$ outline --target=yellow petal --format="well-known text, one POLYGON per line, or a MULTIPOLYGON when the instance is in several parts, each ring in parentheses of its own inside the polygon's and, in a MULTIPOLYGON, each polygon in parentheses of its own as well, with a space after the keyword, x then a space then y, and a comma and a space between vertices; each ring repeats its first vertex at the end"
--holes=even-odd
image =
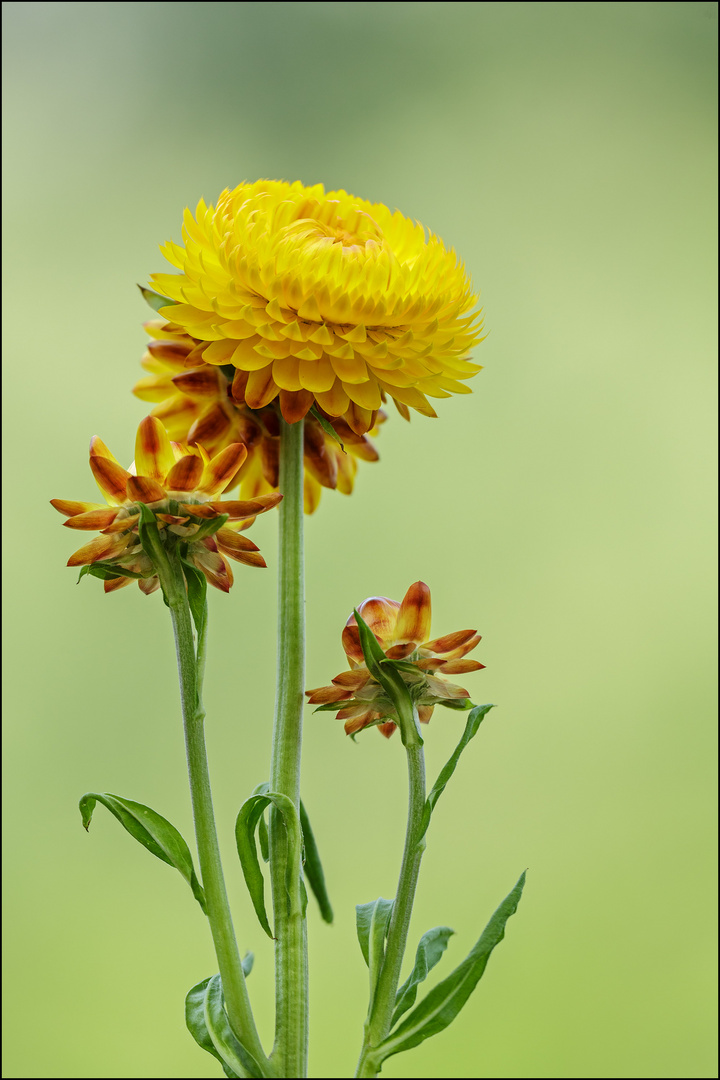
POLYGON ((187 454, 173 465, 166 477, 166 488, 171 491, 187 492, 196 490, 202 476, 204 466, 201 458, 194 454, 187 454))
POLYGON ((119 537, 102 535, 95 538, 72 554, 68 561, 67 566, 78 566, 91 564, 102 559, 111 559, 122 553, 129 543, 130 535, 119 537))
POLYGON ((136 502, 141 502, 147 504, 159 502, 165 500, 167 496, 165 489, 153 478, 144 476, 131 476, 127 483, 127 493, 129 498, 136 502))
POLYGON ((381 399, 380 388, 375 378, 367 382, 355 384, 344 382, 343 387, 351 401, 363 408, 372 411, 379 409, 382 402, 381 399))
POLYGON ((241 443, 233 443, 217 455, 206 465, 198 490, 202 491, 211 497, 220 494, 230 483, 247 457, 247 448, 241 443))
POLYGON ((330 416, 339 417, 343 415, 347 410, 349 406, 349 399, 339 379, 336 379, 332 386, 328 391, 319 391, 315 392, 316 399, 320 407, 330 416))
POLYGON ((311 392, 303 389, 294 392, 283 390, 280 391, 280 407, 283 417, 287 423, 293 424, 302 419, 307 413, 314 403, 314 398, 311 392))
POLYGON ((102 440, 97 436, 93 436, 90 441, 90 448, 89 452, 91 457, 100 457, 105 458, 119 465, 119 463, 113 454, 109 450, 102 440))
POLYGON ((248 373, 244 394, 244 398, 248 406, 253 409, 261 409, 268 405, 278 394, 280 389, 273 377, 273 363, 260 369, 248 373))
POLYGON ((296 357, 290 356, 283 359, 275 359, 272 366, 274 382, 282 389, 292 391, 300 391, 302 387, 299 376, 299 366, 300 362, 296 357))
POLYGON ((396 625, 401 606, 398 602, 385 597, 372 597, 363 601, 357 609, 360 615, 374 634, 384 649, 388 646, 389 642, 397 638, 396 625))
POLYGON ((431 603, 430 590, 424 582, 419 581, 410 586, 402 602, 398 615, 395 636, 398 641, 411 641, 419 643, 424 641, 430 631, 431 619, 431 603))
POLYGON ((470 639, 476 635, 476 631, 468 629, 452 633, 422 644, 422 649, 432 653, 442 654, 450 652, 467 643, 470 639))
POLYGON ((63 523, 65 527, 82 530, 101 531, 111 525, 117 516, 118 510, 114 508, 105 508, 103 509, 93 510, 75 515, 69 518, 63 523))
POLYGON ((135 463, 138 474, 162 482, 175 463, 175 459, 170 440, 163 424, 154 416, 148 416, 141 421, 137 433, 135 451, 135 463))
POLYGON ((123 503, 126 499, 126 487, 131 474, 120 466, 115 460, 104 456, 90 456, 90 463, 91 469, 98 485, 109 503, 117 505, 123 503))
POLYGON ((55 499, 50 500, 52 506, 59 512, 67 517, 71 517, 96 510, 103 510, 107 509, 107 505, 95 503, 55 499))
POLYGON ((318 360, 301 360, 299 364, 298 373, 299 380, 303 388, 314 393, 330 391, 335 382, 335 373, 332 365, 326 357, 318 360))

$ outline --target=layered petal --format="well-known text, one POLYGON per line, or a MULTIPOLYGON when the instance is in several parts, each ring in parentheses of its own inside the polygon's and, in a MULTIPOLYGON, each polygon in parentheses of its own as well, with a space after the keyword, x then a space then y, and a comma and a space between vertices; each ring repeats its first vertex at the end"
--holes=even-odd
MULTIPOLYGON (((421 723, 428 723, 437 704, 445 704, 450 708, 470 708, 469 695, 466 689, 447 680, 444 676, 481 670, 485 666, 474 660, 464 659, 466 653, 475 647, 480 639, 474 630, 463 630, 430 640, 431 606, 430 590, 423 581, 412 584, 401 603, 386 597, 370 597, 358 605, 357 613, 373 633, 386 658, 387 670, 394 666, 396 678, 402 679, 421 723)), ((361 643, 358 622, 353 612, 342 631, 342 643, 351 669, 334 676, 330 685, 306 692, 310 704, 323 705, 342 704, 336 718, 344 720, 346 733, 354 734, 366 727, 377 726, 384 737, 390 737, 399 722, 395 693, 385 679, 378 682, 367 665, 361 643)), ((378 671, 372 661, 372 671, 378 671)))
MULTIPOLYGON (((153 285, 175 303, 159 312, 172 321, 179 338, 174 349, 167 347, 168 336, 150 323, 153 342, 143 363, 154 372, 158 363, 185 367, 199 359, 216 368, 233 367, 243 374, 232 394, 242 393, 251 409, 261 409, 275 401, 287 422, 296 422, 315 403, 331 417, 343 417, 353 431, 363 435, 385 395, 392 397, 405 417, 411 408, 431 417, 435 414, 425 395, 444 397, 469 391, 463 383, 480 369, 467 361, 469 351, 482 340, 480 315, 470 313, 477 299, 462 264, 437 236, 381 204, 374 204, 343 191, 325 192, 321 185, 259 181, 222 192, 214 206, 199 202, 195 215, 184 214, 183 244, 168 243, 162 251, 178 273, 153 275, 153 285)), ((150 395, 160 388, 146 385, 136 391, 150 395)), ((188 391, 197 392, 191 380, 186 381, 188 391)))

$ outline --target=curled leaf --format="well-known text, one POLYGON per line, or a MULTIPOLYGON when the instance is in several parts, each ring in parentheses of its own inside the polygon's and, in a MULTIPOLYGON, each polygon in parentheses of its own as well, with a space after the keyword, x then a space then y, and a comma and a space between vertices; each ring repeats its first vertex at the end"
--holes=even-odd
POLYGON ((79 807, 84 828, 88 831, 96 803, 103 804, 133 837, 160 860, 177 869, 189 884, 196 899, 205 913, 206 909, 204 892, 196 875, 190 850, 182 836, 169 821, 147 806, 119 796, 108 793, 87 792, 80 800, 79 807))
POLYGON ((267 791, 251 795, 243 804, 237 817, 235 830, 237 849, 248 890, 259 921, 268 936, 272 936, 264 901, 264 881, 258 857, 255 834, 266 807, 273 806, 282 814, 287 833, 288 852, 287 875, 288 907, 290 911, 304 910, 302 889, 296 889, 296 883, 300 883, 301 871, 302 836, 298 812, 292 800, 284 795, 267 791))

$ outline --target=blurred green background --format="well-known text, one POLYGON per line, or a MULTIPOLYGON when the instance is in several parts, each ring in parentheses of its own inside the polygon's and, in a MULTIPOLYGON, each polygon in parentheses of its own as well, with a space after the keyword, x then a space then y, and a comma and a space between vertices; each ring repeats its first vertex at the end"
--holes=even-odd
MULTIPOLYGON (((81 828, 76 799, 87 789, 115 791, 149 803, 191 833, 170 626, 161 602, 130 589, 111 597, 63 566, 75 545, 47 500, 95 498, 86 442, 96 432, 128 462, 143 404, 131 397, 148 315, 134 285, 164 267, 157 244, 180 233, 182 209, 243 180, 267 177, 323 183, 401 208, 456 246, 481 290, 490 335, 476 353, 485 370, 472 381, 473 395, 440 402, 439 420, 390 418, 380 437, 381 465, 363 467, 352 499, 328 492, 307 527, 308 686, 323 684, 344 665, 338 634, 351 607, 371 593, 398 597, 419 577, 433 588, 435 633, 477 624, 486 671, 467 677, 474 700, 497 702, 434 818, 411 936, 441 922, 457 929, 444 965, 461 959, 523 868, 530 867, 524 901, 478 990, 450 1031, 386 1065, 387 1077, 713 1077, 713 827, 712 594, 715 3, 5 3, 6 485, 6 1076, 24 1077, 213 1077, 220 1067, 192 1043, 183 1022, 184 991, 215 968, 205 924, 182 881, 139 848, 101 808, 88 837, 81 828)), ((311 911, 312 1076, 352 1075, 364 1015, 367 976, 354 935, 353 904, 393 893, 404 825, 405 779, 401 745, 369 733, 353 746, 331 716, 307 714, 303 783, 338 917, 330 929, 311 911)), ((213 593, 208 697, 211 767, 241 945, 257 952, 250 987, 264 1034, 271 1032, 271 949, 252 914, 233 853, 232 826, 239 803, 267 775, 274 678, 275 522, 269 514, 254 529, 271 569, 239 571, 232 596, 213 593)), ((426 740, 433 775, 460 735, 462 716, 439 710, 426 740)))

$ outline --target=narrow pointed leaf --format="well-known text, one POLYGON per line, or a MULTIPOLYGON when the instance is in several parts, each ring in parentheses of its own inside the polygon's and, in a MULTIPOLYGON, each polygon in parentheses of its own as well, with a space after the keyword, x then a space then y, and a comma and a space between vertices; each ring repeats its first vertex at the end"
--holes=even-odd
POLYGON ((406 671, 417 676, 420 674, 418 667, 413 663, 403 660, 397 660, 385 657, 381 662, 384 667, 391 667, 398 671, 406 671))
POLYGON ((430 970, 438 963, 447 947, 449 939, 455 932, 450 928, 441 926, 427 931, 422 937, 418 945, 414 967, 410 975, 406 981, 399 989, 396 996, 396 1003, 391 1026, 395 1025, 401 1015, 411 1008, 415 1001, 419 984, 425 980, 430 970))
POLYGON ((373 999, 385 952, 385 944, 394 902, 381 897, 375 901, 356 906, 356 922, 357 934, 363 955, 369 970, 370 996, 368 1016, 372 1009, 373 999))
POLYGON ((389 1056, 413 1048, 431 1036, 445 1029, 459 1013, 484 973, 489 958, 496 945, 503 939, 507 922, 517 909, 525 882, 524 872, 514 888, 494 913, 478 941, 466 958, 447 978, 433 988, 389 1037, 376 1048, 373 1058, 377 1068, 389 1056))
POLYGON ((474 707, 470 712, 468 716, 465 729, 460 740, 448 761, 442 769, 427 798, 423 811, 420 836, 423 837, 428 828, 433 810, 439 798, 455 770, 462 753, 477 732, 482 721, 486 715, 495 705, 488 704, 474 707))
POLYGON ((196 899, 205 913, 206 909, 204 892, 196 875, 188 845, 175 827, 163 817, 147 806, 109 793, 88 792, 81 799, 79 805, 84 827, 88 831, 95 806, 99 802, 109 810, 130 834, 159 859, 177 869, 189 884, 196 899))
POLYGON ((305 807, 301 800, 300 805, 300 818, 304 847, 304 867, 307 880, 319 906, 321 916, 326 923, 333 924, 333 911, 327 891, 324 874, 316 842, 305 807))
POLYGON ((412 701, 408 690, 399 672, 390 665, 384 665, 386 657, 375 636, 356 609, 354 613, 358 628, 361 645, 366 664, 371 673, 382 686, 400 712, 405 708, 412 710, 412 701))
POLYGON ((143 549, 150 558, 154 561, 154 549, 152 545, 152 540, 157 544, 161 544, 157 522, 154 514, 150 508, 144 503, 138 503, 140 515, 138 522, 138 536, 143 549))
POLYGON ((162 307, 175 305, 177 302, 161 295, 145 287, 137 285, 143 297, 148 304, 155 312, 159 312, 162 307))
POLYGON ((201 525, 197 532, 187 538, 193 543, 197 541, 213 535, 223 527, 228 519, 229 515, 225 514, 221 514, 216 517, 208 519, 201 525))
POLYGON ((82 578, 87 575, 94 576, 103 580, 110 580, 119 577, 123 577, 139 579, 143 577, 142 574, 129 570, 114 563, 108 563, 101 561, 96 562, 82 567, 78 580, 78 584, 82 578))
POLYGON ((320 425, 324 432, 330 436, 340 447, 343 452, 346 452, 344 445, 339 435, 331 423, 322 416, 316 406, 312 405, 309 412, 320 425))
MULTIPOLYGON (((268 829, 264 810, 258 820, 257 831, 261 857, 265 863, 269 863, 269 840, 268 829)), ((256 786, 252 794, 254 795, 267 793, 269 789, 269 783, 264 782, 256 786)))
POLYGON ((258 857, 255 833, 266 807, 273 806, 282 814, 287 833, 288 845, 287 886, 289 911, 302 909, 302 896, 295 883, 300 882, 302 838, 299 816, 294 804, 287 796, 267 791, 250 796, 241 807, 235 826, 236 844, 243 872, 253 905, 261 925, 267 934, 272 937, 264 901, 264 880, 258 857))
POLYGON ((207 616, 207 578, 195 566, 182 559, 182 567, 187 587, 188 600, 197 634, 198 641, 202 638, 206 624, 207 616))
POLYGON ((260 848, 261 857, 265 863, 269 863, 269 837, 267 824, 264 811, 258 821, 258 841, 260 848))
POLYGON ((352 699, 341 699, 341 700, 320 705, 313 709, 313 713, 324 712, 336 712, 344 708, 352 706, 357 703, 352 699))

